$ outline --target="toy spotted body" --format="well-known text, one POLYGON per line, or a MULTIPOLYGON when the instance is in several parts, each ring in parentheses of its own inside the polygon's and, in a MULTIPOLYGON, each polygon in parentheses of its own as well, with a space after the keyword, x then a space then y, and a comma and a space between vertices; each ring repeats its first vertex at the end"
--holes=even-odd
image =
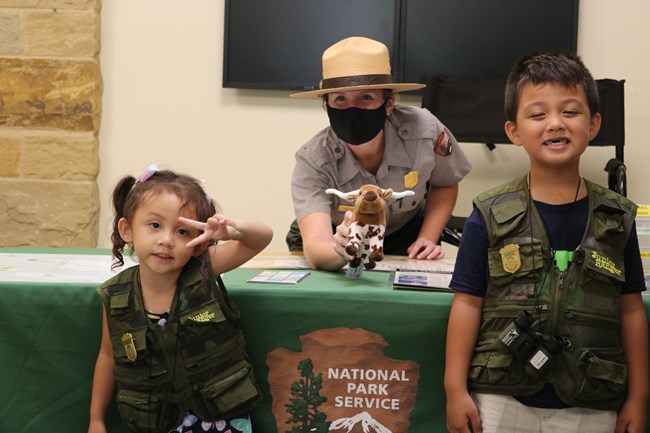
POLYGON ((356 258, 350 262, 350 267, 358 267, 362 262, 366 270, 374 269, 377 262, 383 260, 384 256, 383 251, 383 244, 385 229, 385 225, 368 225, 356 222, 352 222, 350 226, 350 239, 346 247, 346 252, 356 258))
POLYGON ((354 203, 354 208, 350 226, 349 240, 346 246, 346 253, 355 258, 348 263, 350 267, 357 268, 363 263, 365 269, 370 270, 376 268, 376 262, 384 259, 383 245, 386 228, 386 219, 385 212, 387 199, 404 197, 413 194, 412 190, 399 193, 394 193, 391 188, 384 190, 376 185, 366 184, 358 190, 346 193, 333 189, 327 189, 326 193, 334 194, 346 200, 354 203))
POLYGON ((390 197, 392 190, 383 191, 374 185, 364 185, 358 192, 351 222, 349 240, 346 246, 346 252, 356 258, 350 263, 350 267, 357 267, 363 262, 365 269, 374 269, 376 262, 384 260, 383 245, 385 230, 385 197, 390 197))

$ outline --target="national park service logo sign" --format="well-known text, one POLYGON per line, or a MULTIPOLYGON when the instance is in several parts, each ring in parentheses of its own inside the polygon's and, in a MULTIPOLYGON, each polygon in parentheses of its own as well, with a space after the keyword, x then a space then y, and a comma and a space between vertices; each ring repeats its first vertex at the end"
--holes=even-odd
POLYGON ((408 431, 409 415, 415 404, 419 375, 419 365, 414 361, 390 359, 382 353, 388 345, 383 336, 362 329, 334 328, 318 330, 300 337, 302 352, 292 352, 281 347, 268 354, 269 382, 272 399, 272 410, 276 420, 278 433, 308 432, 323 433, 331 432, 350 433, 400 433, 408 431))

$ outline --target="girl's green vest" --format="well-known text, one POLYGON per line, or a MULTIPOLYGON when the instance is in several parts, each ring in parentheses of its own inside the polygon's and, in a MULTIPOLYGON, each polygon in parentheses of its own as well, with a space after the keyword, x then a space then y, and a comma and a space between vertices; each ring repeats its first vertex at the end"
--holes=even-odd
POLYGON ((240 316, 239 311, 228 295, 220 277, 215 277, 209 260, 193 258, 185 267, 179 279, 177 290, 165 327, 152 323, 145 310, 139 280, 139 266, 127 269, 103 284, 98 290, 103 299, 111 341, 114 351, 118 409, 128 432, 166 432, 179 426, 186 411, 191 410, 200 420, 213 421, 247 412, 262 398, 246 352, 243 333, 238 323, 240 316))
POLYGON ((470 366, 470 385, 473 391, 522 396, 537 393, 548 383, 552 384, 558 397, 569 405, 608 410, 618 410, 625 396, 627 373, 626 360, 619 336, 621 286, 625 279, 624 252, 636 213, 636 205, 621 195, 587 181, 588 199, 588 223, 581 243, 573 253, 570 265, 564 270, 556 262, 540 217, 533 203, 524 177, 479 195, 474 202, 486 222, 489 243, 488 256, 489 278, 478 340, 470 366), (527 311, 534 321, 527 334, 530 343, 542 345, 557 336, 562 343, 554 357, 546 350, 532 359, 523 358, 521 354, 506 347, 499 341, 510 341, 503 335, 522 311, 527 311), (539 370, 529 368, 548 360, 548 368, 539 370))

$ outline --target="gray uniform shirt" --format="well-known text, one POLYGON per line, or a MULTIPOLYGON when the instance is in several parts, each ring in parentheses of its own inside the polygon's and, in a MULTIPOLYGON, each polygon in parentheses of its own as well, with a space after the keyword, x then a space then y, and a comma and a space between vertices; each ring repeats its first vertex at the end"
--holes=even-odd
POLYGON ((339 139, 330 127, 323 129, 295 153, 296 162, 292 177, 291 190, 295 214, 298 221, 310 213, 317 212, 329 213, 335 226, 343 221, 344 211, 339 209, 339 205, 348 206, 353 204, 325 192, 328 187, 345 192, 356 190, 365 184, 375 184, 385 189, 390 188, 397 192, 408 189, 414 191, 416 195, 397 200, 388 200, 387 219, 387 235, 401 228, 425 207, 427 187, 456 185, 471 169, 471 164, 453 136, 438 119, 425 109, 406 106, 396 106, 384 125, 385 153, 376 175, 362 168, 345 143, 339 139))

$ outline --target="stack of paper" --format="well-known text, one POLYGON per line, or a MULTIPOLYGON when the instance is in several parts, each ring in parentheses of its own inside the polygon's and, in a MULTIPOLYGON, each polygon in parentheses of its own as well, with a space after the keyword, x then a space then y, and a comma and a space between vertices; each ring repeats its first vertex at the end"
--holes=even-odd
MULTIPOLYGON (((650 290, 650 205, 640 205, 637 212, 636 221, 636 225, 639 244, 646 283, 646 287, 650 290)), ((643 292, 649 294, 649 292, 643 292)))

